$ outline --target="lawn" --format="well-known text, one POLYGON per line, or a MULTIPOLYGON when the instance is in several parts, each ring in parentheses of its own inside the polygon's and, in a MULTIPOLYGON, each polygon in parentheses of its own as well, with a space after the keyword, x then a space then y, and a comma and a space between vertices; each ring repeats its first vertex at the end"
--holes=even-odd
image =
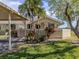
POLYGON ((16 52, 6 54, 2 54, 0 55, 0 59, 79 59, 79 47, 69 43, 61 41, 57 41, 59 42, 50 42, 45 44, 35 45, 28 46, 24 47, 20 47, 18 51, 16 52))

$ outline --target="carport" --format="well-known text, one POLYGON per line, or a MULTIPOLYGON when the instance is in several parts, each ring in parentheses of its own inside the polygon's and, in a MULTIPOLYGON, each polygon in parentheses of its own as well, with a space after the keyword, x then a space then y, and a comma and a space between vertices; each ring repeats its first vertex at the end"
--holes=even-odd
MULTIPOLYGON (((0 2, 0 21, 8 21, 9 30, 8 28, 9 32, 9 50, 13 50, 12 49, 11 43, 12 45, 11 40, 11 21, 15 20, 16 21, 20 20, 20 21, 24 22, 24 24, 26 24, 26 20, 28 20, 23 16, 21 15, 17 12, 11 8, 0 2)), ((24 25, 24 26, 25 26, 25 25, 24 25)))

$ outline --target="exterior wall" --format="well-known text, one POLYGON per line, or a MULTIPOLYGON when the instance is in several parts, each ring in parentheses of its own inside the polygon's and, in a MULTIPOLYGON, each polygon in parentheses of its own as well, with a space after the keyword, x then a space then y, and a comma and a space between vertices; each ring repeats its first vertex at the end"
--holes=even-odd
POLYGON ((63 30, 62 35, 63 39, 66 39, 71 37, 71 29, 63 29, 62 32, 63 30))
MULTIPOLYGON (((39 20, 33 23, 33 28, 36 29, 35 25, 38 24, 41 26, 40 29, 44 29, 44 28, 48 27, 48 23, 50 23, 54 24, 55 28, 59 27, 58 26, 58 23, 51 20, 45 19, 47 20, 43 19, 40 19, 42 20, 39 20)), ((18 30, 18 37, 19 37, 23 36, 21 37, 25 36, 22 34, 26 34, 24 32, 25 27, 24 21, 12 21, 11 25, 12 24, 15 24, 16 26, 16 30, 18 30)), ((8 26, 8 21, 0 21, 0 25, 1 29, 0 30, 4 30, 9 29, 8 26)), ((30 21, 26 21, 25 24, 26 22, 26 30, 27 28, 27 24, 31 24, 31 22, 30 21)))
MULTIPOLYGON (((48 27, 48 23, 54 24, 54 27, 57 28, 58 27, 58 23, 48 19, 41 19, 39 20, 34 22, 33 24, 33 28, 36 29, 35 25, 38 24, 41 26, 40 29, 44 29, 44 28, 48 27)), ((22 21, 12 21, 11 25, 12 24, 15 24, 16 26, 17 31, 19 28, 23 28, 24 30, 24 22, 22 21)), ((0 21, 0 30, 7 29, 8 29, 8 21, 0 21)), ((27 27, 27 23, 28 24, 32 23, 30 21, 26 21, 26 29, 28 29, 27 27)))
POLYGON ((47 20, 43 19, 45 20, 41 19, 43 20, 38 20, 38 21, 33 23, 33 28, 35 28, 35 24, 39 24, 41 26, 40 29, 44 29, 44 28, 48 27, 48 25, 49 23, 54 24, 54 28, 57 28, 58 26, 58 24, 56 22, 46 19, 47 20))
MULTIPOLYGON (((12 28, 12 32, 15 32, 16 30, 17 36, 18 38, 22 38, 25 34, 25 32, 24 27, 25 29, 24 25, 25 25, 23 21, 12 21, 11 25, 12 24, 15 24, 15 28, 16 27, 14 31, 12 28)), ((9 29, 9 26, 8 21, 0 21, 0 30, 2 31, 4 31, 7 32, 5 31, 9 29)), ((13 37, 13 36, 12 35, 12 37, 13 37)))
POLYGON ((4 30, 8 29, 8 25, 6 24, 0 24, 0 30, 4 30))
MULTIPOLYGON (((9 28, 8 25, 9 27, 8 21, 0 21, 0 30, 5 30, 9 28)), ((23 21, 12 21, 13 22, 10 24, 15 24, 16 26, 16 30, 20 28, 24 28, 24 24, 23 21)))

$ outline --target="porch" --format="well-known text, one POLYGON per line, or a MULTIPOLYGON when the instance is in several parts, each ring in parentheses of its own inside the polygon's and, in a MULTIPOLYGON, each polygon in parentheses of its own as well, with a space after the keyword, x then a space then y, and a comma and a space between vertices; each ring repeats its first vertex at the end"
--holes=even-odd
MULTIPOLYGON (((18 21, 22 22, 23 26, 25 27, 26 21, 27 19, 26 18, 18 13, 18 12, 16 12, 16 11, 5 5, 6 5, 0 2, 0 26, 3 25, 3 22, 5 26, 0 27, 2 32, 3 31, 4 33, 2 33, 3 35, 5 32, 9 32, 4 35, 8 34, 8 38, 9 40, 8 40, 8 44, 9 44, 9 50, 12 50, 12 39, 11 39, 11 32, 13 31, 14 32, 15 31, 16 32, 15 25, 12 25, 12 23, 15 24, 15 23, 13 23, 15 21, 17 25, 19 23, 18 21), (2 27, 7 29, 2 29, 2 27)), ((0 34, 1 34, 1 33, 0 34)))

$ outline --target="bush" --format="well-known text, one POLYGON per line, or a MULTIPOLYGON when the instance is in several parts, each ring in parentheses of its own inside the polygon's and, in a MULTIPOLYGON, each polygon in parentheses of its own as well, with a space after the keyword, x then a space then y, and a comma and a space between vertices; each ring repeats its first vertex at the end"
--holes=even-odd
POLYGON ((37 43, 41 42, 45 40, 45 35, 43 33, 42 35, 40 31, 35 31, 37 32, 33 31, 29 31, 27 35, 26 36, 26 40, 25 38, 26 43, 37 43))

